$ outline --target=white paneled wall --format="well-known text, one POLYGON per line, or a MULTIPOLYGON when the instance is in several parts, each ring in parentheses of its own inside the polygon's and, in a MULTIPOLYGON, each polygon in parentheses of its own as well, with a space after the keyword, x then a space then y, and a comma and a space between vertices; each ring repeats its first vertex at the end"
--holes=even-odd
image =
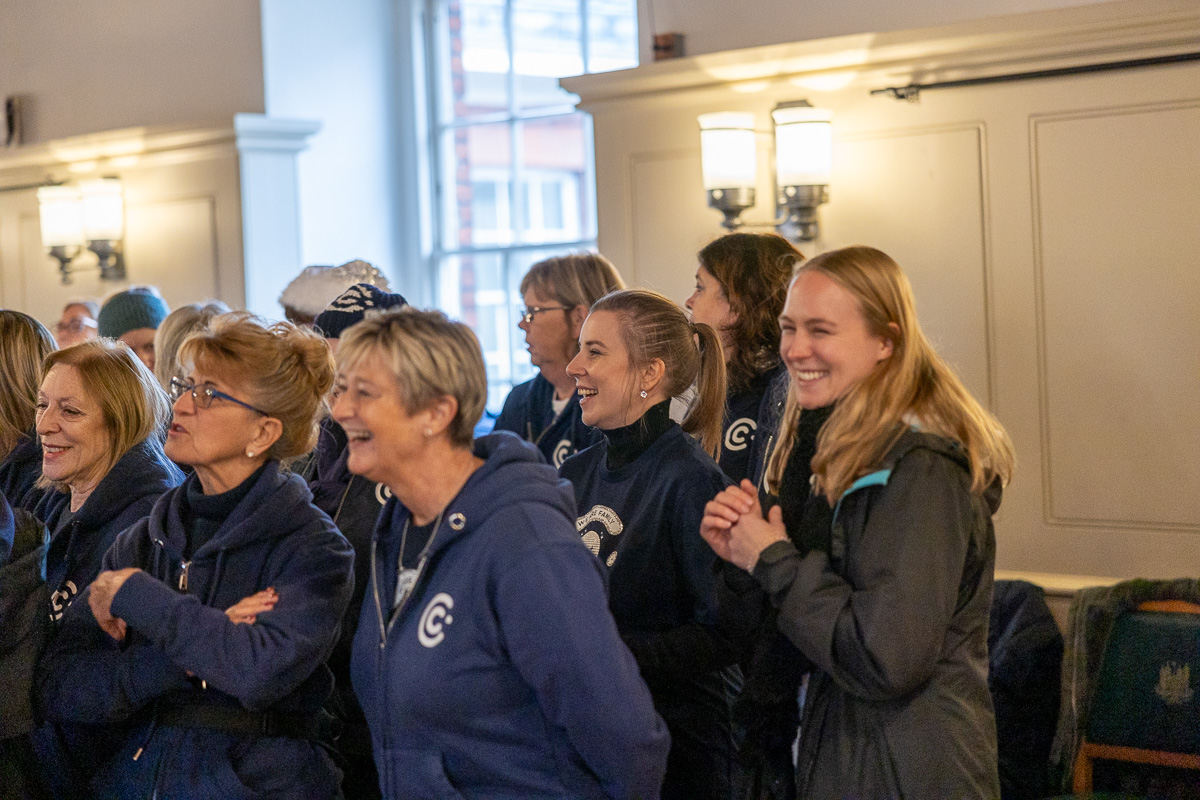
POLYGON ((893 254, 912 279, 924 328, 971 389, 997 413, 1018 446, 1019 469, 997 520, 999 568, 1062 575, 1166 577, 1200 572, 1200 62, 923 92, 916 104, 868 94, 880 87, 1200 51, 1200 6, 1190 0, 1130 0, 881 37, 859 36, 722 53, 563 82, 595 117, 600 247, 635 284, 655 287, 682 302, 689 292, 698 248, 721 233, 719 213, 706 208, 700 178, 697 114, 721 110, 753 110, 759 127, 759 206, 745 213, 750 230, 767 230, 774 215, 770 110, 776 103, 804 98, 834 111, 835 157, 830 204, 821 207, 822 239, 800 247, 811 253, 860 242, 893 254))

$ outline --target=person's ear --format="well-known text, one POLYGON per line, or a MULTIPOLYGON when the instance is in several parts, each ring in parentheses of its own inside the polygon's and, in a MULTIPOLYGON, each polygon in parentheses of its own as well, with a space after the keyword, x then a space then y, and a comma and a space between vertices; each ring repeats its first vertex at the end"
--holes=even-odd
POLYGON ((880 351, 877 359, 877 363, 890 358, 894 351, 895 342, 900 340, 900 328, 895 322, 889 322, 888 325, 889 330, 887 334, 880 337, 880 351))
POLYGON ((265 453, 282 436, 282 423, 279 419, 272 417, 262 417, 258 422, 254 435, 247 445, 246 450, 257 454, 265 453))
POLYGON ((457 415, 458 405, 457 399, 449 395, 442 395, 434 400, 426 410, 427 418, 426 429, 432 431, 434 436, 440 434, 449 428, 457 415))
POLYGON ((652 395, 665 378, 665 364, 663 360, 656 358, 651 361, 642 371, 640 379, 640 389, 648 395, 652 395))
POLYGON ((582 326, 587 317, 589 311, 588 307, 582 304, 576 304, 569 312, 569 325, 571 333, 571 338, 577 342, 580 334, 582 326))

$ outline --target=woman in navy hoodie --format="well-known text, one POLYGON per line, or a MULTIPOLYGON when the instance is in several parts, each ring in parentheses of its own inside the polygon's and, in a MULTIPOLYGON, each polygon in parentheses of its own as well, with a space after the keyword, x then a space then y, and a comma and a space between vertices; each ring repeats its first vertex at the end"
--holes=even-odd
POLYGON ((37 401, 36 427, 42 450, 42 485, 51 488, 34 509, 34 514, 45 523, 49 536, 45 557, 45 578, 51 593, 50 617, 57 623, 78 593, 100 573, 102 558, 120 532, 147 516, 160 495, 182 482, 182 473, 165 457, 160 436, 170 413, 167 397, 151 373, 125 344, 109 339, 96 339, 50 354, 44 361, 37 401))
POLYGON ((531 445, 504 431, 472 441, 473 425, 484 409, 487 377, 478 341, 469 329, 439 313, 404 309, 369 316, 344 334, 338 352, 340 372, 334 416, 349 436, 349 469, 392 489, 371 545, 371 582, 356 635, 352 664, 354 686, 370 726, 382 792, 385 798, 657 798, 668 746, 667 732, 607 611, 602 573, 573 530, 574 508, 570 490, 531 445))
POLYGON ((328 798, 336 796, 340 773, 319 744, 319 711, 332 686, 325 662, 336 640, 338 621, 351 593, 353 555, 326 515, 314 507, 303 479, 284 470, 280 461, 311 450, 324 396, 332 384, 333 364, 327 345, 316 335, 285 322, 267 326, 246 313, 225 314, 185 341, 178 354, 189 375, 171 383, 176 397, 166 450, 171 459, 195 469, 185 483, 161 497, 149 516, 122 534, 105 557, 104 570, 69 610, 42 664, 40 696, 45 715, 60 721, 92 721, 112 724, 121 749, 92 776, 91 793, 101 797, 237 798, 261 797, 328 798))
POLYGON ((699 525, 708 497, 729 483, 712 457, 719 447, 725 392, 724 358, 716 332, 705 323, 690 324, 682 309, 660 294, 638 289, 608 294, 594 305, 580 333, 580 351, 567 368, 577 385, 583 421, 602 430, 604 440, 566 461, 559 472, 573 484, 579 512, 576 529, 609 573, 609 606, 623 639, 634 654, 673 739, 663 798, 729 798, 733 748, 727 687, 737 679, 735 664, 745 643, 743 623, 733 606, 717 603, 715 557, 699 536, 699 525), (670 400, 697 385, 697 399, 681 425, 669 419, 670 400))

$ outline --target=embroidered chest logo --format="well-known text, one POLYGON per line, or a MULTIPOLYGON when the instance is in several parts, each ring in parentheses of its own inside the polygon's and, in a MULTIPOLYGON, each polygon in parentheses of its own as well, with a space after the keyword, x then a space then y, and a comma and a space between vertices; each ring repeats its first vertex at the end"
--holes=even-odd
POLYGON ((78 588, 72 581, 68 580, 50 596, 50 619, 55 622, 61 619, 66 610, 78 593, 78 588))
POLYGON ((755 420, 748 418, 739 418, 731 423, 726 430, 723 446, 726 450, 733 451, 743 450, 750 444, 757 427, 755 420))
POLYGON ((391 498, 392 493, 389 487, 382 483, 377 483, 375 489, 375 496, 380 505, 386 504, 387 500, 391 498))
POLYGON ((614 510, 604 505, 596 505, 577 519, 577 529, 584 543, 592 553, 603 561, 608 567, 612 566, 617 556, 618 539, 624 528, 623 522, 614 510))
POLYGON ((1154 692, 1168 705, 1177 705, 1189 702, 1195 693, 1190 684, 1190 666, 1186 664, 1181 665, 1175 662, 1167 662, 1161 666, 1158 683, 1154 692))
POLYGON ((418 633, 419 642, 426 648, 433 648, 442 642, 445 637, 445 627, 453 623, 453 618, 449 613, 454 605, 454 599, 448 594, 443 592, 435 595, 424 610, 419 620, 418 633))
POLYGON ((552 453, 552 463, 555 468, 561 467, 563 462, 569 457, 574 454, 574 450, 571 440, 564 438, 557 443, 552 453))

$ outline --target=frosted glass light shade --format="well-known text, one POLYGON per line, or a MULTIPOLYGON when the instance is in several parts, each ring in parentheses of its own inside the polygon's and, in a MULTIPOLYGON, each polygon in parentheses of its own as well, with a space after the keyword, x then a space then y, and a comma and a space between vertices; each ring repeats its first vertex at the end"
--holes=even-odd
POLYGON ((772 113, 775 124, 777 186, 818 185, 829 185, 832 171, 832 113, 827 110, 801 106, 788 106, 774 109, 772 113))
POLYGON ((754 125, 754 115, 749 112, 715 112, 700 115, 703 180, 705 190, 751 188, 755 187, 757 170, 754 125))
POLYGON ((84 228, 87 240, 119 240, 123 238, 123 200, 121 182, 116 178, 82 182, 80 186, 82 197, 84 228))
POLYGON ((37 193, 42 243, 44 248, 82 246, 85 241, 80 191, 76 188, 68 186, 46 186, 38 189, 37 193))

